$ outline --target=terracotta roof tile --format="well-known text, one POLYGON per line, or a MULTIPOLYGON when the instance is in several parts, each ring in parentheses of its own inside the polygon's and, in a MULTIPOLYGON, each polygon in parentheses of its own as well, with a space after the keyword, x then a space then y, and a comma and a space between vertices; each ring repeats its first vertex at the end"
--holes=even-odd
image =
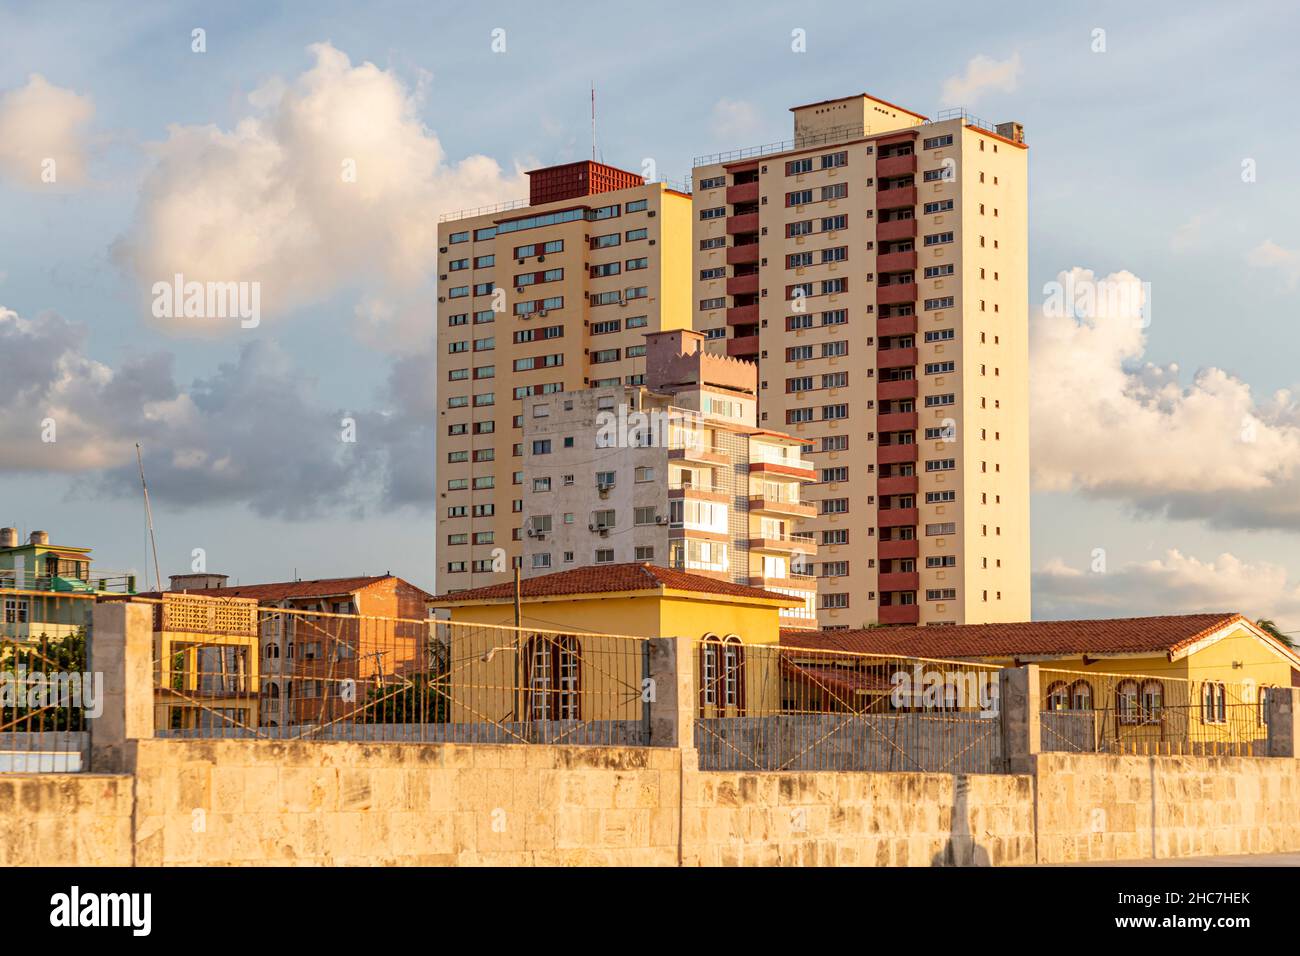
POLYGON ((834 631, 782 630, 781 643, 787 646, 933 658, 968 658, 1052 655, 1150 653, 1177 651, 1237 620, 1246 620, 1239 613, 1216 613, 1128 618, 917 627, 890 627, 834 631))
MULTIPOLYGON (((594 593, 649 591, 665 588, 699 593, 759 599, 794 601, 789 596, 692 573, 638 562, 589 566, 523 579, 520 586, 523 598, 561 596, 594 593)), ((434 602, 452 602, 499 599, 510 599, 513 595, 513 582, 500 584, 442 595, 434 598, 434 602)))
MULTIPOLYGON (((379 575, 242 585, 205 589, 192 589, 188 593, 213 597, 237 597, 264 600, 277 600, 335 596, 349 594, 387 580, 402 580, 392 575, 379 575)), ((428 594, 418 588, 414 588, 422 594, 428 594)))

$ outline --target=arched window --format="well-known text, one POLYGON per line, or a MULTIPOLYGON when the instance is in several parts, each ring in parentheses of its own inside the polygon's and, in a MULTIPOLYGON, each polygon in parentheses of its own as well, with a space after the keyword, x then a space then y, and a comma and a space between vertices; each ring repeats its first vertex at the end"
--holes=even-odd
POLYGON ((1143 723, 1156 723, 1160 721, 1163 707, 1163 684, 1157 680, 1147 680, 1142 684, 1140 701, 1142 719, 1143 723))
POLYGON ((278 658, 280 653, 278 643, 268 643, 265 650, 265 656, 269 659, 278 658))
POLYGON ((560 720, 581 719, 581 645, 573 635, 534 635, 526 645, 525 664, 526 712, 530 720, 560 720))
POLYGON ((1257 700, 1257 722, 1259 726, 1266 726, 1268 721, 1268 702, 1271 689, 1271 685, 1263 685, 1258 689, 1257 700))
POLYGON ((1116 690, 1116 710, 1119 722, 1123 724, 1136 724, 1139 719, 1139 688, 1136 680, 1121 680, 1116 690))
POLYGON ((1206 723, 1226 723, 1226 687, 1222 682, 1206 681, 1202 687, 1202 720, 1206 723))
POLYGON ((1078 680, 1070 687, 1070 709, 1078 711, 1087 711, 1093 709, 1093 690, 1091 684, 1085 680, 1078 680))
POLYGON ((720 710, 728 709, 735 713, 743 710, 745 697, 744 648, 738 635, 732 634, 723 637, 708 632, 700 643, 700 700, 702 707, 714 707, 720 710))
POLYGON ((1047 711, 1061 711, 1067 709, 1069 705, 1069 696, 1066 683, 1058 680, 1049 685, 1047 692, 1047 711))

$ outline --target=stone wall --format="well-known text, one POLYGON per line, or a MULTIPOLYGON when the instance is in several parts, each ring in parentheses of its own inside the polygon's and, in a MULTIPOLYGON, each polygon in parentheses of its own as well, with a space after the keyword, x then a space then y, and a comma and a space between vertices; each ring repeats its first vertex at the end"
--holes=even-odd
POLYGON ((266 865, 271 864, 430 865, 1008 865, 1300 850, 1300 762, 1292 758, 1174 757, 1038 754, 1031 774, 971 774, 839 772, 714 772, 694 770, 695 752, 681 749, 339 742, 157 739, 131 742, 121 752, 123 774, 0 774, 0 865, 266 865))
POLYGON ((850 772, 846 773, 700 773, 687 776, 683 811, 685 864, 694 865, 826 866, 831 865, 871 866, 994 865, 1033 864, 1035 852, 1032 779, 1028 776, 850 772))
POLYGON ((47 866, 124 866, 132 864, 132 833, 133 789, 130 776, 98 774, 46 774, 0 773, 0 827, 4 827, 0 845, 0 866, 42 865, 47 866))
POLYGON ((1290 758, 1071 755, 1054 753, 1037 756, 1039 861, 1046 863, 1300 851, 1300 761, 1290 758))

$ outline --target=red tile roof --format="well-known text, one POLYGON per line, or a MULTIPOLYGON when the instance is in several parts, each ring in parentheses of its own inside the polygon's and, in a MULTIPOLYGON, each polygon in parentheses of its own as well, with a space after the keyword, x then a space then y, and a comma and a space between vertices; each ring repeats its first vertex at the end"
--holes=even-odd
POLYGON ((931 658, 999 658, 1025 656, 1173 653, 1245 617, 1234 612, 1108 619, 916 627, 885 627, 859 630, 821 631, 782 630, 781 641, 785 646, 931 658))
MULTIPOLYGON (((385 581, 402 579, 387 575, 351 577, 230 586, 221 588, 193 589, 187 593, 213 597, 237 597, 268 601, 338 596, 353 593, 385 581)), ((418 593, 428 595, 423 590, 411 585, 418 593)))
MULTIPOLYGON (((650 591, 669 589, 716 595, 794 602, 789 596, 692 573, 638 562, 582 567, 521 580, 521 596, 525 598, 563 596, 598 593, 650 591)), ((508 582, 439 596, 432 601, 442 603, 513 598, 514 583, 508 582)))

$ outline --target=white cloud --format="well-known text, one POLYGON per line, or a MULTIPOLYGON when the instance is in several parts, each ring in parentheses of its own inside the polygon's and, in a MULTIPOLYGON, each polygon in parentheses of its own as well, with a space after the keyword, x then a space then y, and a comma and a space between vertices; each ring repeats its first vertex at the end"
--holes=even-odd
POLYGON ((944 83, 941 96, 945 106, 972 106, 988 91, 1011 92, 1017 88, 1022 66, 1019 52, 1005 60, 999 62, 985 55, 977 55, 969 61, 964 74, 950 77, 944 83))
POLYGON ((1141 316, 1142 282, 1125 271, 1098 280, 1091 271, 1077 268, 1060 275, 1061 286, 1127 293, 1117 296, 1100 295, 1081 315, 1044 309, 1031 325, 1031 458, 1035 487, 1048 491, 1080 491, 1096 497, 1126 500, 1142 510, 1183 518, 1203 519, 1221 527, 1300 529, 1300 406, 1291 392, 1282 389, 1266 399, 1253 397, 1248 384, 1215 367, 1202 368, 1184 385, 1178 365, 1158 366, 1143 361, 1147 339, 1141 316))
POLYGON ((490 204, 527 194, 526 177, 518 169, 508 174, 486 155, 449 163, 439 139, 418 118, 419 97, 394 74, 369 63, 353 65, 345 54, 325 42, 311 47, 315 65, 291 81, 270 80, 250 96, 250 113, 229 130, 211 126, 171 126, 166 140, 152 147, 157 163, 143 185, 134 225, 115 245, 115 256, 141 281, 144 294, 154 282, 182 273, 188 281, 260 281, 263 318, 324 298, 349 283, 365 288, 410 289, 424 282, 436 268, 438 216, 441 212, 490 204))
POLYGON ((1280 273, 1288 290, 1295 290, 1300 284, 1300 251, 1287 249, 1270 240, 1265 240, 1251 250, 1247 256, 1248 263, 1259 268, 1273 269, 1280 273))
POLYGON ((1159 559, 1129 563, 1097 574, 1071 567, 1055 558, 1033 575, 1034 619, 1065 619, 1227 611, 1241 612, 1253 620, 1271 617, 1285 630, 1300 630, 1300 586, 1288 582, 1286 568, 1266 562, 1250 562, 1226 553, 1206 562, 1171 548, 1159 559))
POLYGON ((33 188, 82 184, 86 179, 87 145, 85 126, 93 116, 94 108, 90 97, 50 84, 41 74, 31 74, 26 85, 0 94, 0 172, 20 184, 33 188), (48 169, 52 169, 54 179, 51 184, 48 169))

